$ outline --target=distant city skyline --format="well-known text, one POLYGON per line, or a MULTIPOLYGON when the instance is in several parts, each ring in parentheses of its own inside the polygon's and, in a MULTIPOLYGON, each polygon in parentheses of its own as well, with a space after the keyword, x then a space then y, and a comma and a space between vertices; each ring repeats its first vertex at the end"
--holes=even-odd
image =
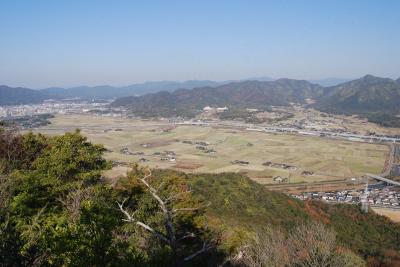
POLYGON ((5 0, 0 2, 0 84, 32 88, 88 86, 106 85, 120 86, 151 81, 213 80, 217 81, 246 79, 253 77, 289 78, 311 80, 331 78, 352 79, 369 74, 396 79, 400 77, 400 36, 398 32, 400 25, 400 1, 363 1, 359 0, 315 1, 308 0, 288 1, 145 1, 49 1, 19 1, 5 0))

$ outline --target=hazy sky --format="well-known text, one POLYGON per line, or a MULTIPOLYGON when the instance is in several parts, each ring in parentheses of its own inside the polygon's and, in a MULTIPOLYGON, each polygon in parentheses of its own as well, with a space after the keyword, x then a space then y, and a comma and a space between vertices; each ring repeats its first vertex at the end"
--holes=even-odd
POLYGON ((262 76, 313 79, 330 77, 353 78, 369 73, 380 76, 396 78, 400 77, 400 1, 368 0, 356 1, 346 0, 282 1, 245 1, 225 0, 140 1, 38 0, 32 1, 0 0, 0 84, 33 87, 91 85, 107 84, 122 85, 151 80, 173 80, 206 79, 220 80, 262 76))

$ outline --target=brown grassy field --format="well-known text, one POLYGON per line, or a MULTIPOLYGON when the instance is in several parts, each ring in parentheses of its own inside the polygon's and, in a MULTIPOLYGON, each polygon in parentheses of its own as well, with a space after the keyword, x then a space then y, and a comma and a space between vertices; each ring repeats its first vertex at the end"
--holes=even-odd
POLYGON ((373 208, 373 211, 378 214, 381 215, 388 217, 390 219, 395 222, 400 223, 400 210, 395 210, 384 208, 373 208))
POLYGON ((286 134, 271 134, 241 130, 194 126, 182 126, 174 127, 165 121, 147 121, 100 117, 91 117, 82 115, 68 116, 64 115, 54 118, 51 125, 39 129, 42 133, 55 134, 79 128, 92 142, 104 144, 111 152, 106 153, 106 159, 127 162, 136 162, 143 158, 147 161, 141 163, 152 167, 171 168, 188 172, 241 172, 263 184, 275 183, 272 177, 290 178, 290 183, 311 182, 337 180, 360 176, 366 173, 379 173, 382 169, 389 150, 386 145, 372 144, 286 134), (263 165, 267 161, 292 165, 296 168, 292 170, 263 165), (175 161, 166 160, 164 151, 171 151, 175 153, 175 161), (127 155, 120 152, 121 148, 127 148, 130 152, 139 155, 127 155), (195 142, 207 142, 206 146, 184 143, 184 141, 195 142), (231 164, 236 160, 247 161, 249 164, 231 164), (314 175, 304 175, 303 171, 311 171, 314 175))

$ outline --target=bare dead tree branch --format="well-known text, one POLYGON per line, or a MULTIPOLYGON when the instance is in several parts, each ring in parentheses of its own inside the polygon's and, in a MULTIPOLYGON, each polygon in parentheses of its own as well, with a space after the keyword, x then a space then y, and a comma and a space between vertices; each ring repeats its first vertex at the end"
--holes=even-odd
POLYGON ((146 224, 133 218, 133 216, 123 208, 124 202, 125 204, 126 199, 121 203, 117 202, 117 204, 122 213, 128 218, 123 221, 135 223, 136 225, 140 226, 150 232, 158 238, 163 241, 169 245, 171 244, 167 237, 166 237, 161 233, 157 231, 153 228, 146 224))
MULTIPOLYGON (((198 207, 192 208, 189 207, 185 208, 180 208, 172 209, 168 204, 174 200, 178 199, 184 195, 192 192, 191 190, 187 190, 173 195, 163 199, 159 194, 158 196, 158 191, 164 186, 164 182, 160 183, 157 189, 152 186, 148 180, 148 178, 152 176, 151 170, 148 168, 148 174, 143 177, 138 179, 148 190, 150 194, 157 202, 159 207, 163 214, 164 218, 164 227, 166 231, 166 234, 160 233, 150 226, 142 222, 135 219, 134 214, 130 214, 123 206, 126 201, 126 199, 121 203, 117 202, 118 206, 120 210, 126 217, 123 221, 134 223, 139 226, 151 233, 156 237, 164 242, 170 246, 175 253, 177 249, 177 243, 185 239, 190 238, 194 238, 198 236, 193 233, 189 233, 177 239, 174 224, 173 219, 176 215, 176 213, 181 212, 195 211, 204 208, 208 207, 210 203, 198 207)), ((184 261, 188 261, 192 259, 198 255, 212 248, 204 242, 202 249, 196 252, 191 255, 184 258, 184 261)))
POLYGON ((201 249, 194 253, 184 258, 184 261, 188 261, 205 252, 212 248, 213 247, 206 244, 208 243, 204 242, 203 245, 202 249, 201 249))
POLYGON ((189 233, 183 236, 177 240, 178 242, 188 238, 193 238, 197 236, 197 235, 193 233, 189 233))

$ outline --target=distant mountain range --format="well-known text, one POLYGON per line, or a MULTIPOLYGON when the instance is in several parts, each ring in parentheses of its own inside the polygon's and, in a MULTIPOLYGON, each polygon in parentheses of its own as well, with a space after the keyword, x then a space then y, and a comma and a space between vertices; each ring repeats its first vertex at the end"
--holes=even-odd
MULTIPOLYGON (((14 88, 6 86, 5 85, 0 87, 0 94, 5 96, 0 101, 0 105, 26 104, 39 102, 43 100, 53 98, 57 99, 68 98, 77 98, 103 100, 110 99, 114 99, 127 96, 138 96, 150 93, 154 93, 162 91, 172 92, 178 89, 190 89, 202 87, 214 87, 234 82, 246 81, 244 80, 236 81, 222 81, 220 82, 208 80, 190 80, 182 82, 172 81, 164 81, 148 82, 117 87, 105 85, 101 86, 82 86, 69 88, 53 87, 43 89, 35 90, 27 88, 14 88)), ((318 80, 310 81, 323 86, 328 86, 335 85, 346 80, 333 78, 318 80)), ((274 81, 275 79, 268 77, 256 77, 245 80, 265 81, 274 81)))
MULTIPOLYGON (((400 121, 397 117, 400 112, 400 79, 396 80, 367 75, 359 79, 342 83, 335 86, 325 87, 304 80, 280 79, 273 81, 248 81, 234 82, 219 86, 177 90, 173 92, 161 92, 139 96, 119 98, 112 103, 112 107, 125 107, 131 110, 133 114, 144 115, 157 115, 162 116, 185 115, 192 116, 205 106, 222 106, 254 108, 266 108, 270 106, 285 106, 294 103, 305 104, 308 98, 313 99, 317 102, 309 106, 325 112, 345 114, 358 114, 369 118, 373 121, 381 123, 385 120, 400 121)), ((395 125, 391 121, 388 125, 395 125)))
POLYGON ((310 106, 323 111, 332 113, 353 114, 359 114, 371 118, 379 117, 378 121, 387 120, 388 113, 393 120, 400 112, 400 78, 396 80, 367 75, 362 78, 327 87, 304 80, 284 79, 273 80, 267 77, 249 80, 229 82, 201 81, 171 82, 167 81, 157 82, 150 82, 122 87, 101 86, 91 87, 84 86, 66 89, 62 88, 49 88, 41 90, 35 90, 24 88, 12 88, 5 86, 0 86, 0 105, 37 103, 50 98, 70 98, 103 99, 118 98, 112 103, 112 107, 127 107, 134 113, 167 116, 180 114, 193 115, 205 106, 228 106, 240 108, 259 108, 271 106, 285 106, 292 102, 306 104, 306 99, 311 98, 317 102, 310 106), (380 116, 385 113, 385 117, 380 116))
POLYGON ((69 88, 68 89, 55 87, 41 90, 43 92, 52 97, 61 98, 72 98, 76 97, 90 99, 109 99, 127 96, 140 95, 162 91, 173 91, 182 88, 190 89, 198 87, 209 86, 217 86, 223 84, 218 82, 206 80, 191 80, 187 81, 181 82, 170 81, 148 82, 139 84, 135 84, 127 86, 117 87, 103 85, 105 86, 93 86, 95 87, 84 86, 69 88))
POLYGON ((93 99, 100 100, 113 99, 127 96, 140 95, 162 91, 173 91, 182 88, 190 89, 198 87, 209 86, 217 86, 228 82, 220 82, 204 80, 191 80, 182 82, 168 81, 149 82, 119 87, 107 86, 109 85, 89 87, 91 86, 84 86, 69 88, 52 87, 50 88, 36 90, 27 88, 4 86, 6 85, 0 85, 0 105, 12 105, 38 103, 47 99, 59 99, 72 98, 93 99))

